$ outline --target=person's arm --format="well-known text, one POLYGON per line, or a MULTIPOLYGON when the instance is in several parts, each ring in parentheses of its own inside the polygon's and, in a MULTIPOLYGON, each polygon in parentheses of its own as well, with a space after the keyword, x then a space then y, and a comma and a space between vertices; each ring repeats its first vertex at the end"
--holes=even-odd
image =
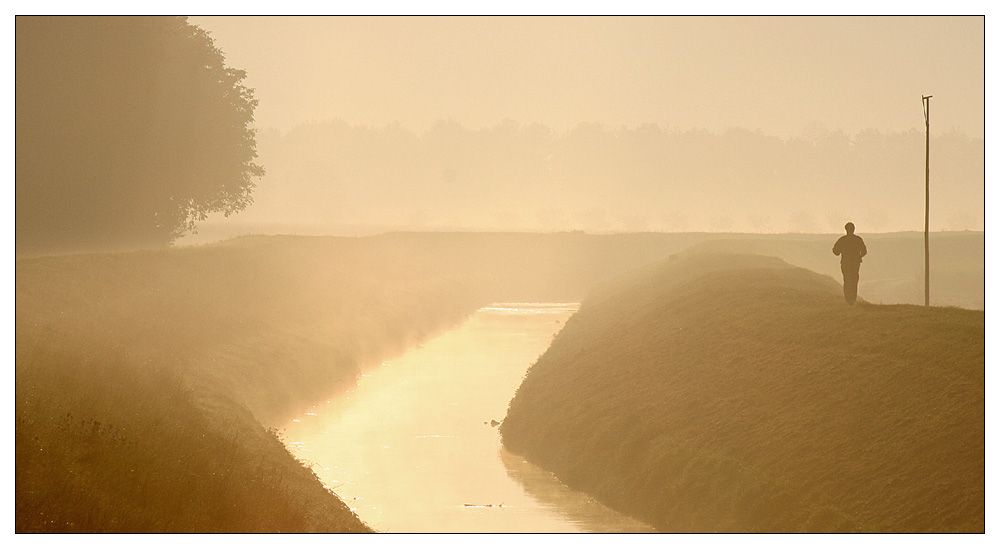
POLYGON ((859 236, 860 246, 860 257, 864 257, 867 253, 867 249, 863 239, 862 240, 859 236))
POLYGON ((840 252, 840 247, 843 239, 841 236, 836 242, 832 250, 834 255, 840 255, 841 251, 840 252))

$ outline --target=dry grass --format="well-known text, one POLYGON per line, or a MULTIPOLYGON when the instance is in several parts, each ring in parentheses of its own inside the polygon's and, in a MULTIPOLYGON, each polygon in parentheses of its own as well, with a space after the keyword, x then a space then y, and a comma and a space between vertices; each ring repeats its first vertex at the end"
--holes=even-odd
POLYGON ((20 532, 211 532, 366 531, 366 527, 301 464, 292 457, 268 425, 354 381, 362 364, 394 353, 436 331, 460 321, 479 304, 466 285, 415 261, 405 270, 388 271, 375 260, 339 262, 356 258, 343 246, 314 247, 276 246, 267 241, 255 245, 245 242, 188 250, 40 258, 18 261, 16 389, 16 529, 20 532))
MULTIPOLYGON (((30 348, 18 352, 16 427, 16 531, 21 532, 239 532, 366 531, 366 527, 334 496, 321 492, 311 471, 294 460, 277 438, 248 417, 230 419, 225 430, 213 425, 171 368, 79 342, 66 348, 30 348), (323 508, 324 516, 313 514, 323 508)), ((239 407, 229 405, 229 413, 238 413, 239 407)))
POLYGON ((289 455, 270 427, 354 381, 360 370, 460 321, 477 307, 493 301, 577 301, 598 282, 709 237, 695 234, 669 235, 391 234, 368 238, 298 237, 247 237, 205 247, 128 253, 19 258, 16 264, 16 531, 353 531, 365 527, 300 464, 289 455))
POLYGON ((268 428, 355 381, 360 370, 458 322, 477 307, 496 300, 577 299, 598 280, 686 244, 692 237, 630 237, 631 246, 620 246, 622 239, 579 235, 396 234, 363 239, 322 237, 248 237, 199 248, 127 253, 21 258, 16 263, 16 473, 17 531, 173 531, 354 531, 366 528, 300 464, 294 460, 268 428))
POLYGON ((530 372, 513 400, 502 430, 505 445, 558 475, 564 481, 666 531, 792 531, 963 532, 984 530, 984 314, 978 311, 910 306, 845 305, 836 281, 773 259, 756 256, 693 255, 650 267, 594 291, 530 372))

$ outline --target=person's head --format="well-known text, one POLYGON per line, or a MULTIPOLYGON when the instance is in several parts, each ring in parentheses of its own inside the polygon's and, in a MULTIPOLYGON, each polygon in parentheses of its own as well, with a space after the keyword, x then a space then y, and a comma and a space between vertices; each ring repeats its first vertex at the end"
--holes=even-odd
POLYGON ((846 222, 845 229, 848 235, 854 234, 855 230, 855 226, 852 222, 848 222, 847 224, 846 222))

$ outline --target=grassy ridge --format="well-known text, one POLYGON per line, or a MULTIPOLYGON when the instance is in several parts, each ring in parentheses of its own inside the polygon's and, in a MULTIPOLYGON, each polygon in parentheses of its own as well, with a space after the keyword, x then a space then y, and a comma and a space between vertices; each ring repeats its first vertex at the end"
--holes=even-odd
POLYGON ((984 531, 984 314, 979 311, 909 306, 846 305, 835 280, 768 257, 692 254, 654 265, 595 289, 528 374, 513 400, 501 429, 505 447, 556 473, 565 483, 596 495, 606 503, 667 531, 874 531, 885 532, 984 531))
POLYGON ((368 238, 300 237, 246 237, 215 245, 167 251, 24 258, 16 262, 16 531, 242 531, 355 531, 367 529, 311 473, 292 458, 269 427, 355 381, 361 369, 462 320, 469 312, 494 300, 575 300, 600 279, 689 245, 697 236, 596 237, 584 235, 390 234, 368 238))
POLYGON ((323 489, 311 471, 294 460, 268 425, 354 381, 362 364, 398 351, 436 331, 460 321, 480 303, 466 282, 440 273, 416 260, 403 270, 350 249, 353 243, 331 240, 308 243, 265 239, 187 250, 40 258, 17 261, 16 409, 16 531, 210 532, 363 531, 368 529, 335 496, 323 489))
POLYGON ((130 356, 106 349, 89 348, 84 341, 67 349, 36 349, 18 352, 16 436, 16 532, 212 532, 367 531, 366 527, 336 498, 321 488, 312 472, 293 460, 279 440, 233 403, 217 402, 214 418, 195 402, 171 366, 135 361, 130 356), (225 429, 213 422, 222 413, 227 414, 225 429))
POLYGON ((305 237, 245 237, 216 245, 152 252, 21 258, 16 261, 16 531, 351 531, 365 528, 290 455, 267 428, 355 381, 360 369, 458 322, 477 307, 493 301, 578 301, 598 282, 718 235, 694 234, 583 235, 577 234, 398 233, 365 238, 305 237))
MULTIPOLYGON (((922 233, 864 234, 869 253, 865 258, 860 273, 859 295, 874 303, 924 304, 924 246, 922 233)), ((981 232, 944 232, 930 234, 931 270, 931 306, 955 306, 982 310, 985 306, 985 235, 981 232)), ((838 258, 831 251, 835 238, 815 235, 777 235, 771 238, 724 238, 701 242, 692 249, 703 252, 756 254, 779 257, 789 263, 842 281, 838 258)))

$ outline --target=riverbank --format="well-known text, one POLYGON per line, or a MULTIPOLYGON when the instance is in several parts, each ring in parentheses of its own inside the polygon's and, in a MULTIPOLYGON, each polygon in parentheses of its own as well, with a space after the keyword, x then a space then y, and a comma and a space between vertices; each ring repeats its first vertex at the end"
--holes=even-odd
POLYGON ((299 411, 353 384, 362 370, 456 324, 479 307, 497 300, 527 301, 541 295, 571 301, 601 279, 685 245, 692 236, 625 238, 571 235, 396 234, 365 238, 249 236, 213 245, 168 250, 21 258, 16 261, 15 417, 16 481, 16 532, 212 532, 367 531, 367 527, 286 450, 274 428, 299 411))
POLYGON ((551 475, 503 451, 493 419, 502 419, 509 401, 530 364, 546 349, 553 336, 576 309, 570 304, 497 304, 480 309, 459 326, 444 332, 366 372, 355 387, 342 398, 316 404, 283 428, 293 454, 315 465, 315 472, 376 531, 394 533, 501 533, 649 532, 653 529, 596 503, 590 495, 570 490, 551 475))
POLYGON ((524 379, 501 427, 505 446, 554 473, 569 486, 592 493, 612 508, 633 515, 666 532, 981 532, 984 528, 984 314, 980 311, 909 306, 845 305, 837 281, 769 257, 680 253, 674 260, 653 265, 594 290, 524 379))
POLYGON ((351 242, 330 241, 320 246, 264 239, 188 250, 52 257, 17 261, 16 410, 16 531, 23 532, 356 532, 369 530, 336 496, 324 489, 310 469, 292 458, 270 425, 298 409, 353 383, 363 364, 397 352, 437 331, 459 322, 479 304, 464 281, 439 274, 417 261, 394 271, 374 258, 364 261, 349 249, 351 242))
MULTIPOLYGON (((678 234, 596 235, 581 234, 398 233, 362 238, 271 236, 244 237, 216 244, 157 251, 26 258, 16 259, 15 422, 17 531, 125 532, 136 531, 352 531, 366 529, 311 473, 289 455, 273 429, 298 412, 353 384, 364 369, 460 322, 476 308, 497 301, 577 301, 601 281, 706 240, 734 235, 678 234)), ((811 236, 801 238, 826 249, 825 237, 811 236)), ((965 263, 975 269, 982 259, 974 255, 965 263)))

